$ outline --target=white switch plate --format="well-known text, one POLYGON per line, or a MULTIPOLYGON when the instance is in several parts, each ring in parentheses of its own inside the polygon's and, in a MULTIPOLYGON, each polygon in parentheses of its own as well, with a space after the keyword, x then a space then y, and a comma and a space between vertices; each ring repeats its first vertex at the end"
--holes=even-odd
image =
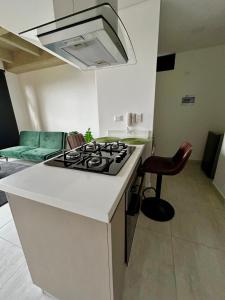
POLYGON ((115 123, 116 122, 123 121, 123 115, 115 115, 114 118, 115 123))
POLYGON ((136 114, 136 122, 141 123, 139 122, 143 122, 143 113, 139 113, 141 114, 136 114))

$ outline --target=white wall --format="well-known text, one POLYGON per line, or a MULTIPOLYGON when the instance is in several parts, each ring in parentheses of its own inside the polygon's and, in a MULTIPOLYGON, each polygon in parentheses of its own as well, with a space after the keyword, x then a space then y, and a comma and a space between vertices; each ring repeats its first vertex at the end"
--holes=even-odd
POLYGON ((144 121, 140 126, 147 129, 152 130, 153 124, 153 117, 154 109, 156 65, 158 39, 160 2, 159 0, 149 0, 137 5, 121 10, 119 13, 127 29, 132 41, 138 61, 136 65, 131 66, 127 66, 104 70, 100 70, 96 72, 96 76, 98 99, 100 130, 101 135, 105 135, 108 129, 126 129, 126 122, 113 122, 113 116, 124 114, 128 112, 144 113, 144 121))
POLYGON ((30 130, 32 127, 28 112, 27 106, 25 102, 24 95, 19 82, 18 77, 17 75, 7 72, 5 72, 6 79, 10 95, 11 100, 13 107, 19 131, 24 130, 30 130))
MULTIPOLYGON (((20 84, 17 75, 11 73, 6 71, 5 74, 6 79, 13 108, 17 123, 17 124, 19 131, 24 130, 30 130, 31 128, 31 124, 30 119, 28 115, 28 112, 23 92, 20 84)), ((0 60, 0 69, 4 69, 3 63, 0 60)))
POLYGON ((98 135, 99 128, 98 119, 98 111, 95 82, 95 77, 93 72, 82 72, 68 65, 64 65, 37 71, 35 71, 19 75, 19 79, 23 90, 29 115, 32 125, 32 129, 37 130, 52 130, 67 131, 77 130, 84 133, 89 126, 90 126, 95 136, 98 135))
POLYGON ((195 160, 201 160, 207 136, 208 130, 217 131, 225 131, 225 45, 215 47, 185 52, 177 54, 175 70, 162 72, 157 73, 156 95, 154 131, 157 154, 165 156, 173 154, 181 143, 186 140, 193 144, 193 153, 191 158, 195 160), (186 95, 196 95, 196 103, 193 105, 181 105, 181 98, 186 95))
POLYGON ((225 198, 225 140, 224 138, 223 143, 221 148, 221 152, 220 154, 216 171, 214 180, 213 182, 218 191, 219 191, 224 198, 225 198))

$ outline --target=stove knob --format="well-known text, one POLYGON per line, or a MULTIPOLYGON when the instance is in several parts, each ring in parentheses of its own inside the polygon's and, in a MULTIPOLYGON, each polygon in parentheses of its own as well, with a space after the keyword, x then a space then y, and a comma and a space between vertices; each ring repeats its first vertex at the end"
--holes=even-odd
POLYGON ((115 161, 118 163, 120 163, 122 159, 121 155, 117 155, 115 158, 115 161))
POLYGON ((124 154, 120 152, 119 155, 121 157, 121 161, 124 157, 124 154))
POLYGON ((122 157, 123 159, 126 155, 128 153, 124 150, 122 150, 120 154, 122 157))

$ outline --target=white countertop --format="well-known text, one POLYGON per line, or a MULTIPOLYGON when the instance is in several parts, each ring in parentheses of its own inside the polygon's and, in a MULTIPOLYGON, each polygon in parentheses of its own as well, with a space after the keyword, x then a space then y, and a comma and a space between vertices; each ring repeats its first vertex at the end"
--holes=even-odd
POLYGON ((144 145, 137 146, 134 152, 120 171, 116 176, 112 176, 101 174, 48 166, 42 163, 35 165, 17 173, 9 176, 0 180, 0 190, 26 198, 35 201, 71 212, 84 216, 89 217, 102 222, 109 223, 118 204, 135 167, 144 149, 144 145))

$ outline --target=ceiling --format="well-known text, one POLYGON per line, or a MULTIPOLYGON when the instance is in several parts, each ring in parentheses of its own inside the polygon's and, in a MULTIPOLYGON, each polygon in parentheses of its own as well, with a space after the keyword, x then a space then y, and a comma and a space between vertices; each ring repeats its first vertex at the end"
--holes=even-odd
MULTIPOLYGON (((147 0, 118 0, 118 9, 120 9, 127 8, 127 7, 135 5, 145 1, 147 0)), ((156 0, 159 1, 161 0, 156 0)))
MULTIPOLYGON (((161 5, 159 44, 159 54, 164 54, 176 52, 181 52, 189 50, 225 44, 225 0, 162 0, 161 5)), ((29 70, 65 63, 52 56, 48 53, 34 46, 0 27, 0 58, 4 63, 5 68, 13 72, 18 73, 29 70)), ((147 1, 160 1, 160 0, 118 0, 119 9, 125 8, 147 1)))
POLYGON ((14 34, 1 27, 0 28, 0 61, 2 61, 5 69, 6 70, 13 73, 22 73, 35 70, 57 65, 64 64, 64 62, 45 51, 26 41, 14 34))
POLYGON ((225 44, 225 0, 162 0, 161 11, 159 45, 159 54, 165 54, 173 52, 181 52, 193 49, 203 48, 221 44, 225 44))

